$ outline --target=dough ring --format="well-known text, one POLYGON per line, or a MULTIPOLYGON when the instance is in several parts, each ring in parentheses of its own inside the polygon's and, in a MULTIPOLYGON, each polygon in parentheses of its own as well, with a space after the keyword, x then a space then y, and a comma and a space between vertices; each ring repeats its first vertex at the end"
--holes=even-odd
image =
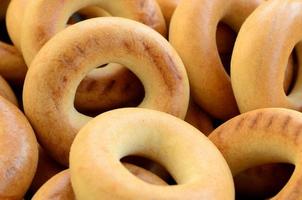
POLYGON ((99 6, 113 15, 113 16, 124 17, 141 22, 153 28, 164 35, 166 32, 166 25, 159 6, 154 0, 138 0, 134 1, 130 0, 113 0, 109 1, 97 0, 88 0, 84 1, 80 0, 66 1, 52 1, 37 0, 33 1, 30 1, 26 9, 22 27, 21 44, 21 48, 26 62, 29 66, 35 56, 44 44, 57 33, 64 29, 66 27, 66 23, 71 15, 82 8, 85 8, 91 6, 99 6), (46 12, 46 7, 48 12, 46 12))
POLYGON ((145 97, 139 106, 166 112, 184 119, 187 110, 189 98, 189 85, 185 69, 181 60, 175 51, 162 36, 150 28, 140 23, 128 19, 107 17, 90 19, 71 26, 56 36, 40 51, 28 72, 24 85, 23 100, 25 112, 35 129, 42 146, 58 161, 67 165, 70 146, 76 134, 81 127, 88 122, 91 118, 77 112, 73 106, 76 89, 80 82, 90 70, 107 63, 120 63, 130 69, 143 83, 145 90, 145 97))
MULTIPOLYGON (((70 180, 70 174, 69 170, 64 170, 53 177, 46 182, 37 192, 34 196, 32 200, 50 200, 54 198, 55 195, 56 199, 57 200, 74 200, 76 199, 72 187, 70 180)), ((133 174, 142 180, 152 184, 161 185, 167 185, 167 183, 165 182, 160 178, 154 174, 142 168, 131 164, 125 163, 122 164, 133 174)))
POLYGON ((302 46, 300 42, 302 38, 301 22, 302 18, 302 3, 299 1, 284 1, 279 0, 275 1, 269 1, 264 3, 247 19, 239 33, 234 49, 232 60, 232 68, 231 73, 233 90, 241 113, 260 108, 271 107, 283 107, 302 111, 302 95, 301 91, 302 75, 301 77, 302 70, 298 68, 297 75, 297 79, 291 92, 287 96, 283 89, 284 76, 287 62, 290 55, 294 48, 295 48, 298 59, 298 63, 301 65, 302 46), (283 18, 290 13, 292 17, 283 18), (269 18, 275 20, 263 20, 269 18))
POLYGON ((302 200, 301 180, 302 182, 301 167, 302 137, 301 133, 302 121, 302 114, 296 111, 280 108, 267 108, 252 111, 241 115, 234 118, 225 123, 212 132, 209 137, 223 154, 234 176, 243 171, 249 168, 269 163, 290 163, 295 165, 295 169, 289 181, 283 188, 272 200, 287 200, 289 199, 302 200))
POLYGON ((215 39, 218 22, 222 21, 234 30, 238 32, 243 22, 260 3, 263 0, 251 0, 247 1, 237 0, 228 0, 230 1, 220 0, 205 1, 199 0, 192 0, 190 1, 181 1, 175 11, 170 26, 170 33, 169 38, 172 45, 176 48, 186 67, 189 76, 191 89, 193 97, 197 104, 214 117, 220 119, 228 119, 238 114, 238 110, 231 86, 230 78, 224 69, 219 56, 215 39), (190 26, 187 25, 190 21, 190 26))
POLYGON ((0 178, 0 199, 21 199, 29 187, 34 176, 38 160, 38 155, 37 142, 33 130, 25 117, 18 108, 0 96, 0 123, 1 127, 0 134, 0 178))
POLYGON ((78 199, 157 199, 226 199, 224 200, 234 199, 234 188, 230 172, 222 156, 213 144, 202 134, 195 128, 179 119, 168 114, 152 110, 139 108, 125 108, 107 112, 95 118, 82 128, 76 138, 71 148, 70 157, 70 169, 72 186, 78 199), (171 173, 178 185, 168 186, 161 186, 148 184, 136 178, 127 171, 121 164, 120 159, 129 155, 139 155, 150 159, 161 164, 171 173), (112 188, 124 188, 121 190, 112 191, 112 188), (96 178, 92 177, 102 177, 103 182, 96 178))

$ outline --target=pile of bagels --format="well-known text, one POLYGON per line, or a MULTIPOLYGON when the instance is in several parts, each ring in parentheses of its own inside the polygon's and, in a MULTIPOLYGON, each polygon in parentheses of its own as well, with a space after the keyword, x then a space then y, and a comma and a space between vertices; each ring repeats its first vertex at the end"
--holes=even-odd
POLYGON ((302 74, 302 42, 302 1, 294 0, 0 0, 0 200, 139 200, 224 200, 245 199, 302 200, 302 74))

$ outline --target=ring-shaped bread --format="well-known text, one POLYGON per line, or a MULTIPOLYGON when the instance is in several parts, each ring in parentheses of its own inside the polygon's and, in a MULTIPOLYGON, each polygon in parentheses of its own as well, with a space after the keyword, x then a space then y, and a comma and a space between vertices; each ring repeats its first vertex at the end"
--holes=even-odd
POLYGON ((226 199, 224 200, 234 199, 234 188, 231 175, 227 166, 223 158, 217 149, 208 139, 196 129, 180 119, 162 112, 140 108, 124 108, 107 112, 96 117, 80 130, 72 145, 70 155, 70 169, 72 186, 78 199, 144 199, 148 200, 155 199, 226 199), (178 185, 168 186, 151 185, 136 178, 125 169, 121 164, 120 159, 129 155, 139 155, 153 160, 163 165, 170 173, 178 185), (102 177, 102 181, 99 181, 98 177, 102 177), (124 188, 119 190, 113 188, 124 188))
POLYGON ((35 129, 42 145, 56 160, 66 165, 68 161, 69 149, 74 138, 80 128, 88 122, 91 118, 76 111, 74 107, 74 99, 76 90, 80 82, 90 70, 107 63, 119 63, 127 67, 141 80, 145 90, 145 97, 138 107, 143 107, 158 110, 172 114, 183 119, 186 114, 189 98, 189 84, 185 69, 181 60, 176 52, 166 40, 158 33, 152 29, 138 22, 122 18, 107 17, 90 19, 71 26, 59 33, 43 47, 37 56, 27 74, 24 85, 23 96, 24 110, 35 129))
POLYGON ((302 181, 301 161, 302 155, 302 113, 292 110, 280 108, 266 108, 252 111, 242 114, 230 120, 219 127, 210 134, 209 138, 218 148, 224 156, 234 176, 243 171, 249 168, 270 163, 289 163, 295 165, 295 169, 290 179, 280 192, 271 199, 274 200, 287 200, 291 199, 300 200, 302 199, 301 181, 302 181))
POLYGON ((216 40, 216 32, 218 23, 222 22, 231 27, 234 31, 238 32, 242 24, 255 8, 259 5, 262 0, 210 0, 192 0, 190 1, 180 1, 180 2, 173 15, 170 26, 169 40, 181 57, 186 67, 190 81, 192 95, 197 104, 210 114, 216 118, 223 119, 227 119, 238 114, 238 108, 233 93, 230 79, 223 66, 217 49, 216 40))
POLYGON ((38 146, 35 135, 29 123, 21 111, 14 105, 0 96, 0 153, 0 199, 22 199, 24 195, 29 187, 34 176, 38 160, 38 146))
POLYGON ((100 0, 91 0, 55 1, 31 0, 27 6, 22 25, 21 46, 22 51, 25 60, 28 65, 30 64, 35 56, 44 44, 51 38, 66 27, 66 24, 70 16, 77 11, 83 8, 91 6, 99 6, 114 16, 123 17, 138 21, 147 25, 164 35, 166 34, 166 28, 165 21, 159 6, 155 0, 112 0, 108 1, 100 0))
MULTIPOLYGON (((52 200, 55 196, 57 200, 76 200, 70 179, 70 174, 69 169, 67 169, 57 174, 50 179, 44 184, 42 186, 36 193, 33 197, 32 200, 52 200)), ((149 171, 135 165, 127 163, 123 163, 124 167, 125 167, 133 174, 142 180, 152 184, 159 185, 166 185, 168 184, 159 177, 149 171)))
POLYGON ((283 89, 284 76, 288 60, 293 49, 295 49, 299 65, 301 68, 302 43, 300 42, 302 38, 302 31, 300 28, 302 25, 302 1, 285 1, 277 0, 275 1, 268 1, 264 3, 258 8, 253 13, 246 21, 239 32, 235 45, 232 58, 231 71, 232 86, 240 111, 245 112, 259 108, 274 107, 283 107, 302 111, 302 83, 302 70, 298 68, 296 82, 291 92, 287 95, 283 89), (289 18, 283 16, 291 14, 289 18), (269 18, 275 20, 265 20, 269 18))

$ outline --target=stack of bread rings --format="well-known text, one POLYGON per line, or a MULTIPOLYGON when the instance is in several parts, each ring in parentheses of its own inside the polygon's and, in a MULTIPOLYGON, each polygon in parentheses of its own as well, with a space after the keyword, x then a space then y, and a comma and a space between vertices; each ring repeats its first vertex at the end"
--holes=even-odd
POLYGON ((302 200, 302 87, 302 28, 302 1, 291 0, 80 0, 0 0, 0 200, 134 200, 138 199, 155 200, 238 200, 266 199, 281 200, 302 200))

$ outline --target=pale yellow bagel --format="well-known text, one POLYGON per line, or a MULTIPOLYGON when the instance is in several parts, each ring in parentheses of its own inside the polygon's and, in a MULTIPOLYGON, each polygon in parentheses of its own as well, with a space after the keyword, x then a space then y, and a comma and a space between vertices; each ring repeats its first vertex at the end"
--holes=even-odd
POLYGON ((99 0, 88 0, 84 1, 80 0, 66 1, 55 1, 33 0, 28 3, 23 21, 22 27, 21 46, 25 61, 29 65, 35 56, 44 44, 57 33, 64 29, 66 27, 66 23, 71 15, 80 9, 91 6, 99 6, 114 16, 123 17, 141 22, 153 28, 164 35, 166 32, 166 28, 164 19, 159 6, 154 0, 138 0, 134 1, 116 0, 107 1, 99 0))
POLYGON ((301 166, 302 140, 302 114, 293 110, 278 108, 267 108, 248 112, 234 118, 225 123, 212 132, 209 137, 223 154, 231 169, 233 176, 251 167, 269 163, 290 163, 295 165, 295 169, 289 181, 277 195, 270 199, 277 200, 290 200, 288 199, 302 200, 302 194, 301 184, 302 176, 301 166))
MULTIPOLYGON (((57 200, 75 200, 76 198, 74 194, 70 180, 70 174, 69 170, 64 170, 47 181, 39 190, 34 196, 31 200, 51 200, 55 198, 57 200)), ((162 179, 150 172, 140 167, 131 164, 125 163, 122 164, 133 174, 142 180, 152 184, 159 185, 167 185, 167 183, 162 180, 162 179)))
POLYGON ((0 76, 0 95, 6 99, 7 100, 14 104, 16 106, 18 106, 18 102, 14 93, 10 86, 2 76, 0 76))
POLYGON ((283 89, 284 75, 289 56, 296 45, 295 51, 300 62, 302 47, 300 42, 302 38, 302 31, 300 28, 302 25, 302 1, 285 0, 285 1, 280 0, 272 1, 271 0, 264 3, 247 19, 239 33, 235 45, 232 60, 231 74, 233 90, 241 112, 245 112, 259 108, 272 107, 283 107, 302 111, 302 104, 301 85, 302 81, 301 70, 298 70, 296 83, 291 93, 287 96, 283 89), (265 20, 269 18, 275 20, 265 20), (290 15, 292 17, 283 17, 290 15))
POLYGON ((186 113, 189 99, 189 87, 186 72, 181 60, 175 51, 162 36, 150 28, 140 23, 128 19, 107 17, 90 19, 71 26, 54 37, 38 54, 26 76, 23 93, 23 100, 25 112, 35 129, 42 146, 55 158, 66 165, 68 162, 69 148, 78 130, 92 118, 77 112, 74 107, 74 98, 77 87, 81 81, 90 70, 107 63, 121 63, 132 71, 141 80, 145 90, 145 97, 139 106, 162 111, 184 118, 186 113))
POLYGON ((176 49, 180 55, 187 69, 190 81, 190 85, 193 97, 197 104, 210 114, 216 118, 223 119, 227 119, 236 115, 238 111, 235 99, 232 90, 230 78, 224 69, 218 54, 215 38, 216 34, 217 24, 221 21, 230 26, 234 31, 238 32, 243 22, 260 3, 263 0, 251 0, 247 1, 237 0, 194 0, 188 1, 182 0, 179 4, 174 13, 171 21, 169 38, 171 43, 176 49))
POLYGON ((6 200, 15 199, 22 199, 28 188, 34 176, 38 160, 38 147, 35 135, 30 125, 25 117, 18 108, 0 96, 0 144, 0 199, 6 200))
POLYGON ((78 200, 103 199, 144 199, 148 200, 155 199, 222 199, 226 200, 230 199, 234 199, 234 189, 231 175, 227 166, 221 155, 214 145, 202 134, 195 128, 175 117, 164 113, 152 110, 139 108, 124 108, 107 112, 95 118, 82 128, 72 144, 70 155, 70 169, 72 185, 78 200), (120 161, 121 158, 128 155, 141 155, 147 158, 157 161, 165 167, 169 171, 179 185, 165 186, 151 185, 136 178, 123 167, 120 161), (98 177, 103 177, 100 182, 98 177), (113 188, 124 188, 119 190, 113 188))

